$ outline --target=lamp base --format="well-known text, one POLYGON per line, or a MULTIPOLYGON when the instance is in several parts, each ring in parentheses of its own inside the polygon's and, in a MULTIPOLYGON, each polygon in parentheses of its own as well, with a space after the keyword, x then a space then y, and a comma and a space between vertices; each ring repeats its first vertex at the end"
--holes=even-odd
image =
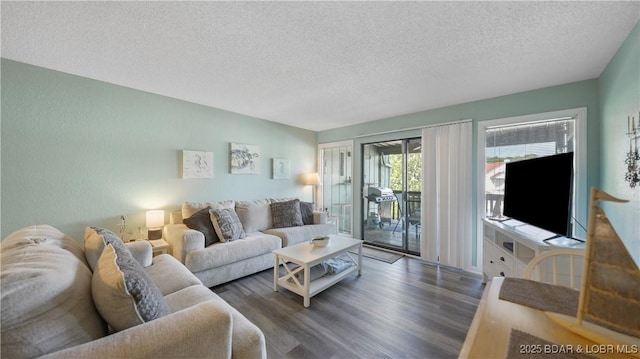
POLYGON ((162 237, 162 229, 149 229, 148 232, 148 239, 151 240, 161 239, 162 237))

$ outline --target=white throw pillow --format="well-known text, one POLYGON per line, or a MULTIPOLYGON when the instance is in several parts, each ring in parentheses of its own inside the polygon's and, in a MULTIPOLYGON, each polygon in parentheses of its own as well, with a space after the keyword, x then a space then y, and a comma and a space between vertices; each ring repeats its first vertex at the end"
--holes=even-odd
POLYGON ((235 210, 245 232, 249 233, 266 230, 272 227, 272 222, 270 204, 270 200, 266 199, 261 200, 245 201, 237 201, 235 205, 235 210))

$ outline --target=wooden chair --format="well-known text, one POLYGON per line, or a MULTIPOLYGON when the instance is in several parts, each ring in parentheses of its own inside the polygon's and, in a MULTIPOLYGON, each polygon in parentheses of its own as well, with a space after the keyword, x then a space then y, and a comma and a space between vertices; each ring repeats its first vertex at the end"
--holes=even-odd
POLYGON ((584 249, 578 249, 562 248, 560 249, 553 249, 542 253, 534 257, 528 264, 525 269, 524 278, 561 285, 575 289, 580 289, 581 285, 582 266, 584 263, 584 249), (561 271, 562 275, 559 275, 560 267, 562 267, 561 271), (577 264, 581 266, 576 268, 577 264))

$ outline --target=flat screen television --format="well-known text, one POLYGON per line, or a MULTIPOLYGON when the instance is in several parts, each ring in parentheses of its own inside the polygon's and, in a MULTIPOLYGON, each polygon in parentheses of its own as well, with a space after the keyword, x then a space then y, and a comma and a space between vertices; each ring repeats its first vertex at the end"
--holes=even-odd
POLYGON ((565 153, 507 163, 505 173, 504 216, 538 227, 561 236, 571 237, 572 194, 573 184, 573 152, 565 153))

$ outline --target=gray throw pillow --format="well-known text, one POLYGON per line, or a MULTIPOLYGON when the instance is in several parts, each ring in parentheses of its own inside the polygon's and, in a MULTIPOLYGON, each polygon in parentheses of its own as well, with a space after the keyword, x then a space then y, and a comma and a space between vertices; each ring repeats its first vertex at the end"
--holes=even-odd
POLYGON ((306 225, 310 225, 314 224, 314 220, 313 215, 314 207, 313 203, 309 202, 300 201, 300 210, 302 218, 303 224, 306 225))
POLYGON ((298 226, 302 226, 303 224, 301 212, 300 207, 300 203, 299 199, 295 199, 290 201, 272 203, 271 208, 274 228, 282 228, 298 226))
POLYGON ((170 314, 170 310, 157 286, 139 263, 133 257, 129 252, 123 252, 109 243, 104 249, 99 259, 92 278, 92 296, 97 309, 110 326, 117 332, 161 317, 170 314))
POLYGON ((210 215, 210 219, 217 234, 221 242, 225 242, 245 238, 246 235, 238 216, 233 209, 224 208, 222 209, 212 209, 209 211, 210 215))
POLYGON ((97 234, 103 236, 104 245, 112 244, 117 251, 123 251, 130 252, 128 248, 127 248, 122 240, 118 235, 111 231, 107 229, 99 227, 90 227, 95 230, 97 234))
POLYGON ((96 264, 102 253, 106 245, 111 244, 120 251, 125 252, 131 252, 117 234, 107 229, 99 227, 85 227, 85 239, 84 243, 85 249, 85 255, 92 270, 95 270, 96 264))
POLYGON ((183 222, 188 228, 202 232, 205 238, 205 247, 220 241, 213 226, 210 216, 209 210, 213 208, 207 207, 197 212, 188 218, 184 218, 183 222))

